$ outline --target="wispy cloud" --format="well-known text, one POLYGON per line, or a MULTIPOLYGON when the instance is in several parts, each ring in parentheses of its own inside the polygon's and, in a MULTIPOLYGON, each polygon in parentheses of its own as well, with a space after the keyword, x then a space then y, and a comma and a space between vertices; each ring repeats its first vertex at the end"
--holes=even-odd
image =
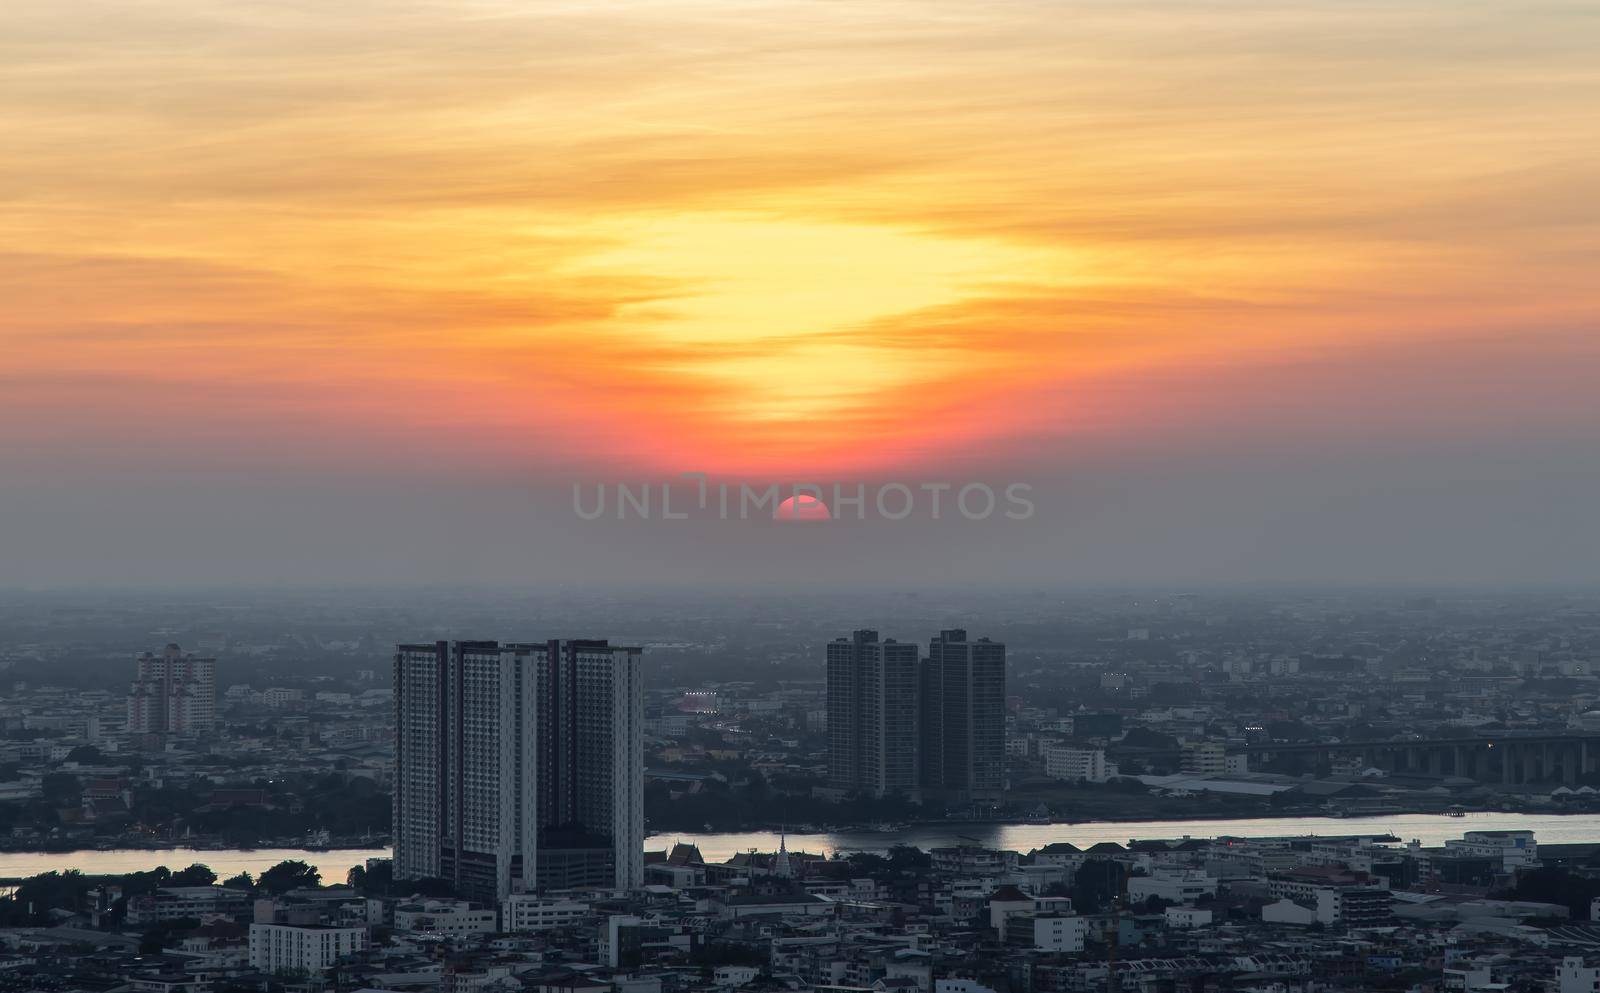
MULTIPOLYGON (((1594 7, 1569 1, 1469 8, 1427 0, 1377 4, 1007 3, 384 3, 221 5, 158 0, 143 4, 22 2, 0 10, 0 239, 0 341, 12 379, 0 398, 0 440, 44 458, 110 459, 108 437, 151 458, 240 457, 341 467, 426 452, 464 462, 817 470, 977 455, 1050 465, 1088 435, 1134 445, 1167 438, 1172 398, 1189 396, 1207 424, 1234 398, 1240 407, 1327 384, 1305 353, 1376 357, 1502 337, 1519 358, 1518 416, 1541 409, 1537 376, 1591 356, 1544 343, 1600 319, 1591 279, 1600 250, 1594 7), (1188 369, 1231 386, 1202 396, 1174 387, 1188 369)), ((1392 432, 1471 421, 1470 397, 1445 390, 1390 410, 1392 432)), ((1584 422, 1592 408, 1549 401, 1550 417, 1584 422)), ((1263 425, 1231 421, 1240 445, 1263 425)))

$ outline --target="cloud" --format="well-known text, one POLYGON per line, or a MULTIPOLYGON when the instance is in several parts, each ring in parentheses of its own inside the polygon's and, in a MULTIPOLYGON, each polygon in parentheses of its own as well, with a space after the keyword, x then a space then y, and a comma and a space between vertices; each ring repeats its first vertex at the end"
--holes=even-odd
POLYGON ((1059 461, 1065 444, 1162 445, 1196 425, 1222 424, 1241 448, 1294 431, 1323 440, 1358 422, 1381 434, 1440 433, 1481 419, 1471 391, 1428 382, 1427 354, 1512 411, 1502 426, 1587 423, 1584 405, 1543 385, 1593 361, 1562 337, 1593 326, 1596 180, 1589 163, 1600 77, 1585 43, 1596 16, 1586 4, 1555 2, 1466 10, 1443 4, 946 3, 471 3, 213 5, 157 0, 142 5, 15 3, 0 13, 0 121, 10 140, 0 163, 0 237, 20 248, 0 258, 1 331, 12 371, 0 436, 31 459, 240 463, 344 472, 428 458, 489 473, 508 463, 622 472, 682 466, 841 471, 934 460, 1059 461), (1393 361, 1416 386, 1408 401, 1358 411, 1327 396, 1328 368, 1383 383, 1393 361), (1497 367, 1520 372, 1497 387, 1477 377, 1497 367))

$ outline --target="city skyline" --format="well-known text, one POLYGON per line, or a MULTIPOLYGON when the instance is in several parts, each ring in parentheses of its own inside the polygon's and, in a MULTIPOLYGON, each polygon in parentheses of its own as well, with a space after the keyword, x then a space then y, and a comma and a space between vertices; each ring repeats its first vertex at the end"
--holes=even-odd
POLYGON ((1046 993, 1107 987, 1282 984, 1287 990, 1410 990, 1435 978, 1527 993, 1590 986, 1600 884, 1592 875, 1600 792, 1600 601, 1591 596, 998 594, 982 591, 916 596, 890 591, 822 596, 419 593, 377 601, 295 593, 273 597, 62 594, 0 599, 0 838, 0 962, 26 989, 201 986, 223 993, 310 981, 338 990, 495 985, 617 993, 694 993, 787 987, 943 993, 1046 993), (174 673, 188 702, 197 664, 219 689, 213 721, 144 728, 127 646, 170 638, 167 649, 132 656, 161 701, 174 673), (614 641, 467 641, 487 631, 551 630, 613 633, 614 641), (395 645, 394 635, 421 632, 435 641, 395 645))
POLYGON ((230 0, 13 0, 0 4, 0 976, 3 990, 198 993, 1600 993, 1600 5, 1591 0, 230 0))

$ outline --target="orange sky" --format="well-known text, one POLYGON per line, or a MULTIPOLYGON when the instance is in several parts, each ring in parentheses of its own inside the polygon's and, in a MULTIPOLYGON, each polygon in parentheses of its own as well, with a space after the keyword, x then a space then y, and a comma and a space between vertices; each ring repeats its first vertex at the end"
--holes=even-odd
MULTIPOLYGON (((260 460, 287 465, 383 465, 429 458, 613 472, 852 473, 961 457, 1057 460, 1076 445, 1139 445, 1198 424, 1272 433, 1281 406, 1324 387, 1323 362, 1365 362, 1386 382, 1398 362, 1423 385, 1432 353, 1469 352, 1486 382, 1358 430, 1472 431, 1486 419, 1562 417, 1541 395, 1538 372, 1593 361, 1600 220, 1600 11, 1591 3, 886 2, 253 2, 20 0, 0 8, 0 452, 38 464, 260 460), (1523 370, 1515 390, 1492 385, 1508 350, 1523 370)), ((1297 417, 1304 431, 1338 433, 1349 405, 1297 417)))

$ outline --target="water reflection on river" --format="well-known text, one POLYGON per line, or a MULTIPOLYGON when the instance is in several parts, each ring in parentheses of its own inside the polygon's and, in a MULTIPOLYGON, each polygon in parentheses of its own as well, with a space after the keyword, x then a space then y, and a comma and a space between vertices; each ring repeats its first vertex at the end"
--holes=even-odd
MULTIPOLYGON (((895 833, 788 833, 788 849, 815 853, 864 850, 881 851, 897 843, 926 848, 969 843, 1024 852, 1060 840, 1083 847, 1104 841, 1220 836, 1253 837, 1284 835, 1393 835, 1404 841, 1415 839, 1433 847, 1468 830, 1534 830, 1540 844, 1600 843, 1600 819, 1592 816, 1531 815, 1485 813, 1456 817, 1414 814, 1342 819, 1319 818, 1122 822, 1039 825, 991 824, 914 825, 895 833)), ((0 879, 74 868, 89 874, 128 873, 164 865, 176 869, 199 861, 224 878, 246 871, 255 874, 285 859, 302 859, 320 868, 324 882, 342 882, 351 867, 388 854, 384 849, 349 849, 322 851, 291 849, 229 850, 121 850, 56 853, 0 853, 0 879)), ((678 841, 696 844, 708 861, 722 861, 743 850, 775 851, 780 841, 777 832, 703 833, 664 833, 649 837, 646 849, 660 849, 678 841)))
MULTIPOLYGON (((1455 816, 1412 814, 1343 818, 1310 817, 1263 819, 1026 824, 996 824, 912 825, 899 832, 786 834, 790 851, 826 852, 867 850, 882 851, 895 844, 909 844, 923 849, 966 843, 1025 852, 1055 842, 1068 842, 1083 848, 1100 842, 1218 836, 1251 837, 1298 835, 1392 835, 1403 841, 1415 840, 1434 847, 1469 830, 1534 830, 1540 844, 1600 842, 1600 817, 1482 813, 1455 816)), ((692 834, 667 832, 650 837, 646 848, 662 848, 675 841, 695 843, 708 861, 721 861, 742 850, 774 851, 779 843, 778 832, 692 834)))
POLYGON ((206 850, 181 849, 137 849, 89 850, 60 853, 0 853, 0 878, 26 877, 54 870, 76 869, 88 874, 119 874, 150 870, 163 865, 175 870, 196 863, 206 864, 222 879, 248 871, 254 876, 280 862, 292 859, 301 859, 319 868, 324 883, 343 882, 350 868, 372 857, 387 857, 389 850, 380 848, 313 851, 297 849, 206 850))

